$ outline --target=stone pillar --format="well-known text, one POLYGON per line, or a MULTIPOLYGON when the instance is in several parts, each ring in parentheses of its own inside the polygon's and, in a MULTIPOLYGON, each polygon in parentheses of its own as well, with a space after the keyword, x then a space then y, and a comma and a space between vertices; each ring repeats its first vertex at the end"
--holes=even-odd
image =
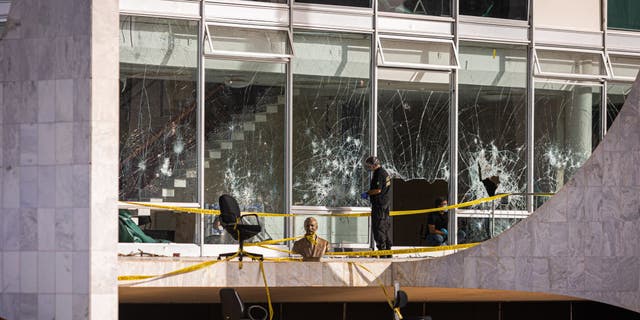
POLYGON ((118 125, 118 0, 71 0, 59 1, 13 0, 4 36, 0 43, 0 193, 0 317, 11 319, 117 319, 117 254, 118 125))

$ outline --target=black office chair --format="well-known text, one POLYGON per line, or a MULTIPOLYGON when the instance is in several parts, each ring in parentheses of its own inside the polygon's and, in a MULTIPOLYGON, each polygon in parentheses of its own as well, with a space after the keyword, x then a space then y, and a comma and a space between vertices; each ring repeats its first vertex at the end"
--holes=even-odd
POLYGON ((219 255, 218 259, 231 256, 238 254, 239 261, 242 261, 243 256, 248 256, 254 259, 261 259, 264 257, 260 254, 256 254, 244 251, 243 247, 244 241, 253 237, 260 233, 262 229, 256 214, 250 214, 242 215, 237 202, 232 196, 226 194, 219 197, 220 212, 221 210, 220 220, 223 227, 233 238, 239 242, 239 248, 237 252, 225 253, 219 255))
POLYGON ((245 307, 240 297, 235 289, 231 288, 222 288, 219 293, 221 305, 222 305, 222 315, 224 320, 266 320, 268 316, 268 312, 264 307, 257 305, 252 305, 245 309, 245 307))

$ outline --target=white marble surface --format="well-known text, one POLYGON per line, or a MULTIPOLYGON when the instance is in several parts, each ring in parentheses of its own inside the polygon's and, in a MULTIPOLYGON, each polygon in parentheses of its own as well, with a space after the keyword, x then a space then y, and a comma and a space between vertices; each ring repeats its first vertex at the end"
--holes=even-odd
POLYGON ((117 135, 118 117, 118 76, 118 0, 94 1, 76 0, 60 1, 15 0, 10 12, 6 37, 0 41, 0 189, 0 283, 3 289, 0 294, 0 317, 12 319, 117 319, 116 249, 117 219, 112 218, 116 208, 118 181, 118 139, 117 135))

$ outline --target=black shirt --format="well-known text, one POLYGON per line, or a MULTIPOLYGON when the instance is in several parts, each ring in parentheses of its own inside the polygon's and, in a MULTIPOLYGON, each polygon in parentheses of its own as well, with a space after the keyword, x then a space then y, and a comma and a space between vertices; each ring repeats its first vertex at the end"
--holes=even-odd
POLYGON ((381 190, 381 193, 376 195, 371 195, 370 198, 372 205, 382 207, 388 207, 390 204, 390 199, 389 192, 391 184, 391 178, 387 171, 384 168, 380 167, 374 171, 373 174, 370 185, 370 190, 379 189, 381 190))
MULTIPOLYGON (((448 215, 447 213, 441 214, 441 212, 433 212, 428 215, 427 220, 427 228, 429 224, 430 225, 434 225, 436 230, 440 230, 443 228, 448 228, 448 215)), ((429 232, 429 229, 427 229, 427 232, 429 232)))

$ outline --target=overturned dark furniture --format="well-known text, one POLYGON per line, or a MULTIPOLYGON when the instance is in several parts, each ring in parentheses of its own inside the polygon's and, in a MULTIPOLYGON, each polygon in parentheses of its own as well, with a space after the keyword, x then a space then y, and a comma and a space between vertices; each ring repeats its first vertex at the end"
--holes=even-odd
POLYGON ((236 290, 232 288, 222 288, 219 293, 221 305, 222 305, 222 315, 224 320, 266 320, 268 316, 268 312, 264 307, 257 305, 253 305, 246 308, 236 290))
POLYGON ((244 242, 260 233, 262 230, 257 214, 248 214, 242 215, 237 202, 232 196, 226 194, 219 197, 220 213, 220 222, 223 227, 233 238, 239 242, 239 247, 238 251, 234 252, 220 254, 217 259, 237 255, 240 261, 246 256, 255 259, 260 259, 264 258, 261 254, 257 254, 244 251, 244 242))

